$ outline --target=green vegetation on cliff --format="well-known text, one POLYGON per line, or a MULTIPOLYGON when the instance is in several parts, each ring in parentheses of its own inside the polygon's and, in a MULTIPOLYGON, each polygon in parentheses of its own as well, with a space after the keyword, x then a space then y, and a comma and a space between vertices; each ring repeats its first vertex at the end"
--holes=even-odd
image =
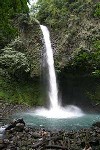
POLYGON ((12 78, 8 79, 2 76, 0 76, 0 99, 4 100, 11 103, 18 104, 27 104, 32 106, 43 105, 44 101, 42 96, 41 89, 40 81, 37 79, 32 80, 31 78, 31 80, 27 78, 26 80, 24 79, 23 79, 20 81, 16 81, 16 80, 12 78))
POLYGON ((29 11, 27 4, 28 0, 1 0, 0 3, 0 48, 2 48, 8 43, 11 41, 12 38, 13 40, 18 33, 18 31, 14 26, 14 21, 15 21, 18 14, 23 13, 28 13, 29 11))
MULTIPOLYGON (((90 76, 94 78, 100 78, 100 1, 98 0, 46 0, 38 0, 38 3, 32 6, 31 11, 32 13, 33 11, 33 16, 40 21, 40 23, 48 26, 50 31, 53 49, 54 49, 55 63, 56 71, 60 72, 63 77, 66 78, 69 76, 90 76)), ((89 98, 93 100, 100 101, 100 85, 98 82, 98 86, 97 89, 96 87, 94 93, 93 91, 89 91, 89 88, 87 91, 89 98)))
POLYGON ((66 73, 70 71, 71 72, 77 73, 82 75, 83 74, 93 75, 100 76, 100 28, 99 24, 100 12, 100 4, 99 0, 93 1, 95 0, 59 0, 61 1, 53 0, 39 0, 37 4, 31 8, 31 12, 35 8, 34 15, 40 22, 40 23, 45 24, 50 28, 53 46, 54 46, 55 55, 56 69, 60 71, 64 68, 65 69, 66 67, 66 73))
MULTIPOLYGON (((47 25, 50 31, 52 44, 54 50, 55 64, 56 70, 62 74, 71 75, 92 76, 95 78, 100 78, 100 24, 99 26, 100 18, 100 4, 99 0, 39 0, 36 4, 32 6, 30 11, 31 16, 29 16, 29 9, 27 5, 28 0, 4 0, 0 2, 0 89, 0 98, 14 102, 19 103, 23 103, 23 102, 34 105, 39 105, 43 103, 43 101, 40 97, 41 94, 39 86, 34 80, 35 77, 40 75, 41 70, 40 65, 42 55, 41 51, 43 47, 42 40, 42 34, 39 26, 39 22, 42 24, 47 25), (22 80, 27 82, 22 82, 22 80)), ((92 98, 99 100, 97 93, 94 97, 90 94, 92 98)))
MULTIPOLYGON (((27 104, 35 106, 43 105, 44 101, 43 99, 41 87, 39 79, 39 73, 37 74, 38 70, 36 62, 38 60, 36 60, 37 58, 36 54, 39 53, 35 47, 35 46, 31 49, 27 49, 28 46, 27 46, 30 41, 25 38, 23 36, 21 40, 21 38, 18 37, 5 47, 6 48, 1 49, 0 58, 0 99, 2 99, 9 102, 19 104, 27 104), (34 78, 38 78, 37 80, 34 78), (22 40, 23 38, 25 39, 23 40, 22 40), (36 58, 33 57, 35 57, 36 55, 36 58), (37 75, 38 77, 36 77, 37 75)), ((35 44, 33 43, 32 43, 33 45, 35 44)), ((39 60, 39 57, 38 58, 39 60)), ((38 62, 39 64, 39 61, 38 62)))
POLYGON ((76 17, 80 17, 80 13, 82 16, 82 13, 86 12, 87 9, 90 10, 90 14, 92 9, 91 19, 92 17, 96 17, 99 18, 100 16, 100 4, 99 0, 93 1, 95 0, 58 0, 38 0, 37 4, 36 4, 31 7, 31 11, 34 15, 40 22, 40 23, 44 23, 50 26, 52 26, 52 28, 58 28, 67 27, 67 22, 71 16, 72 14, 74 19, 75 16, 77 20, 78 19, 80 19, 76 17))
POLYGON ((37 23, 35 23, 34 19, 30 21, 29 14, 29 9, 27 4, 28 0, 2 0, 4 1, 0 1, 0 99, 2 99, 6 101, 15 103, 19 104, 22 103, 26 103, 32 105, 41 105, 43 104, 43 100, 41 92, 40 85, 39 81, 31 78, 35 73, 35 76, 37 71, 38 73, 38 68, 36 67, 39 61, 39 57, 37 58, 36 54, 39 53, 37 48, 36 50, 36 45, 37 45, 35 37, 36 37, 33 33, 33 38, 28 37, 31 32, 32 29, 34 33, 36 29, 38 31, 36 28, 37 23))

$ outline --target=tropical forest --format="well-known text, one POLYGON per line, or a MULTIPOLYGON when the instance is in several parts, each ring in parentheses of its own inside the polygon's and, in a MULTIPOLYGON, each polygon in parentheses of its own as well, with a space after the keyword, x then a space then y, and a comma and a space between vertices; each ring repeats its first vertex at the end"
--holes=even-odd
POLYGON ((0 149, 5 150, 44 150, 51 149, 55 150, 59 149, 70 150, 100 150, 100 1, 98 0, 1 0, 0 3, 0 149))

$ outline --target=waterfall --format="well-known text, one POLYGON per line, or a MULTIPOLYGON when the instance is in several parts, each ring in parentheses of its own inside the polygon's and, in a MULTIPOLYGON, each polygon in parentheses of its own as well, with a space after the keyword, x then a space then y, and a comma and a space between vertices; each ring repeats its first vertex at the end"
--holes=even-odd
MULTIPOLYGON (((48 68, 49 73, 48 77, 49 83, 49 89, 48 94, 50 102, 50 106, 49 109, 44 108, 40 108, 34 111, 35 115, 41 116, 49 118, 72 118, 79 117, 83 116, 83 113, 80 108, 76 107, 77 106, 70 105, 66 107, 61 107, 58 100, 58 91, 56 77, 54 65, 53 52, 51 45, 50 36, 49 32, 46 26, 40 25, 41 30, 42 30, 44 42, 45 47, 46 51, 46 61, 48 68)), ((45 77, 45 74, 44 75, 45 77)))
POLYGON ((58 92, 57 83, 55 71, 54 65, 53 52, 51 45, 50 36, 48 28, 46 26, 40 25, 43 35, 44 39, 44 43, 46 51, 46 60, 48 68, 49 74, 48 78, 49 82, 49 92, 48 92, 50 103, 50 108, 54 108, 52 109, 59 107, 58 98, 58 92))

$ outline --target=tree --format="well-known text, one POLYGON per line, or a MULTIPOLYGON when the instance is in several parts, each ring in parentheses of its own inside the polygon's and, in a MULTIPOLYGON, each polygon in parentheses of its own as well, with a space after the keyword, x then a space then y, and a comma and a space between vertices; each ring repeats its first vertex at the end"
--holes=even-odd
POLYGON ((55 0, 38 0, 37 4, 33 5, 31 9, 31 12, 33 12, 35 17, 42 23, 49 24, 51 26, 57 26, 58 24, 58 27, 60 23, 63 24, 63 21, 68 18, 65 17, 67 17, 68 9, 66 6, 68 2, 69 1, 63 0, 59 0, 61 1, 55 0))
POLYGON ((13 20, 16 15, 20 13, 28 13, 29 11, 28 5, 27 4, 28 0, 3 0, 1 1, 0 2, 0 49, 2 48, 8 43, 16 36, 18 31, 17 30, 14 26, 13 20))

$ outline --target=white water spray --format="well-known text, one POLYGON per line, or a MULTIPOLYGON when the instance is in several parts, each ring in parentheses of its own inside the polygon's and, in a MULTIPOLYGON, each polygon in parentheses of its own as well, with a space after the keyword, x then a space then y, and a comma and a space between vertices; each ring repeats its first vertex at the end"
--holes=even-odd
POLYGON ((49 78, 48 76, 49 82, 49 91, 48 93, 50 101, 50 107, 49 109, 41 108, 36 110, 35 113, 36 115, 43 116, 49 118, 72 118, 79 117, 83 116, 82 110, 77 107, 72 105, 68 106, 65 108, 61 107, 58 100, 58 91, 56 77, 54 65, 53 52, 51 45, 50 36, 49 32, 46 26, 40 25, 40 27, 42 31, 44 39, 45 49, 46 47, 46 61, 48 66, 49 74, 49 78))

